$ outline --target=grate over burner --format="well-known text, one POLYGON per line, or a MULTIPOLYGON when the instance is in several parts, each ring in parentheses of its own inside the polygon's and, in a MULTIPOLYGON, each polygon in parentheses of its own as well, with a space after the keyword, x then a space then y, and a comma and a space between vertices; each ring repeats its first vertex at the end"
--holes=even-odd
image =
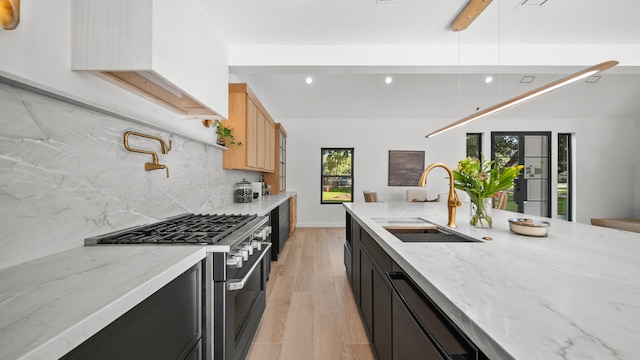
POLYGON ((155 223, 108 234, 94 238, 98 244, 214 244, 254 219, 257 215, 240 215, 194 214, 185 214, 155 223))

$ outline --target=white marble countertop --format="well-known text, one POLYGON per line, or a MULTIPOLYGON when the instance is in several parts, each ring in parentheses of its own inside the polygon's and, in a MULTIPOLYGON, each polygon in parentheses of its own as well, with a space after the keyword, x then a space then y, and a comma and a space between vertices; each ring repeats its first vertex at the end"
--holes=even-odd
POLYGON ((0 359, 6 360, 21 359, 56 359, 64 355, 204 258, 206 254, 204 246, 114 246, 105 245, 97 247, 82 247, 0 270, 0 359))
POLYGON ((447 223, 446 205, 442 203, 379 203, 351 203, 344 206, 392 257, 445 312, 491 359, 599 359, 637 359, 640 336, 640 234, 582 224, 544 218, 551 223, 548 237, 539 238, 522 236, 510 232, 507 219, 523 214, 493 210, 493 229, 483 230, 469 226, 469 206, 465 203, 457 212, 457 232, 479 239, 489 235, 493 240, 476 243, 403 243, 371 218, 396 218, 419 217, 443 226, 447 223))
POLYGON ((256 214, 260 216, 268 215, 272 210, 297 193, 294 192, 287 192, 276 195, 268 195, 261 198, 252 200, 250 203, 233 203, 219 207, 214 209, 214 212, 220 214, 256 214))
MULTIPOLYGON (((0 270, 0 360, 53 359, 61 357, 181 274, 206 256, 206 246, 153 246, 145 245, 116 246, 103 245, 82 247, 0 270)), ((296 193, 288 192, 277 195, 272 195, 247 203, 233 203, 214 209, 216 214, 256 214, 263 217, 296 193)))

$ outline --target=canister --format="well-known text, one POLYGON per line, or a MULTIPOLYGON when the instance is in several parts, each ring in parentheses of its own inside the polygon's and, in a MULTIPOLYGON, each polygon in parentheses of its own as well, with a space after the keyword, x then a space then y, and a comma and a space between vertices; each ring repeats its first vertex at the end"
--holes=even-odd
POLYGON ((243 178, 243 180, 239 182, 235 185, 234 194, 234 201, 237 203, 247 203, 252 202, 253 195, 252 186, 250 182, 243 178))

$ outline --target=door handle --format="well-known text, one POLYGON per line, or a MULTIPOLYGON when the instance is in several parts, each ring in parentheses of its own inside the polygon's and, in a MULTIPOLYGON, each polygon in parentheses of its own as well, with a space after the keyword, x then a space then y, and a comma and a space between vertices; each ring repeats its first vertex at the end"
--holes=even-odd
POLYGON ((515 181, 514 201, 519 202, 523 202, 528 200, 528 180, 523 177, 519 177, 515 181))

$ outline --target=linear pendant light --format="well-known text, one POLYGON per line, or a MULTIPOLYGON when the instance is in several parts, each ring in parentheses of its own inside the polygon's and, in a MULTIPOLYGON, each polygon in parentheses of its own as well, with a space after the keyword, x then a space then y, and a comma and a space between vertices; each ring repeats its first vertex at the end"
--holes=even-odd
POLYGON ((426 138, 432 137, 454 128, 458 127, 470 122, 493 114, 503 110, 520 104, 540 95, 544 94, 581 79, 587 78, 599 72, 606 70, 615 66, 620 62, 617 61, 606 61, 552 82, 540 87, 524 93, 515 97, 470 115, 454 122, 427 135, 426 138))

